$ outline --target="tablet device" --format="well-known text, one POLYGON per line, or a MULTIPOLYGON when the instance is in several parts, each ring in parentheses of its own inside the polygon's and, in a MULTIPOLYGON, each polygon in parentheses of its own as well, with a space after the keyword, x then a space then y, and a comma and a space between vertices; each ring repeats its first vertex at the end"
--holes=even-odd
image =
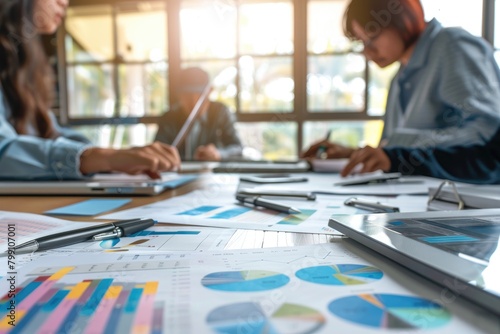
POLYGON ((464 297, 500 316, 500 249, 499 245, 500 227, 500 209, 485 209, 482 210, 448 211, 413 213, 398 213, 344 216, 331 216, 328 225, 336 230, 427 278, 444 286, 448 292, 453 291, 456 295, 464 297))
POLYGON ((195 121, 200 113, 202 109, 203 104, 208 97, 210 93, 211 89, 211 84, 207 83, 202 92, 196 103, 190 113, 188 117, 172 142, 172 146, 178 148, 182 144, 189 133, 195 121))

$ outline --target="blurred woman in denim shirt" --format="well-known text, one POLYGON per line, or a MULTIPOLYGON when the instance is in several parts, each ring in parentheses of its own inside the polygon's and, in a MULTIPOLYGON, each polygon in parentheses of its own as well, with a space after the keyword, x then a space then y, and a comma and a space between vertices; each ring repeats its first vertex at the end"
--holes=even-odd
POLYGON ((51 34, 55 32, 65 16, 68 0, 1 0, 0 5, 0 170, 0 179, 78 179, 94 173, 114 171, 135 174, 144 173, 153 178, 159 178, 162 171, 175 169, 181 164, 177 150, 171 146, 156 142, 147 146, 120 150, 94 147, 88 140, 76 132, 60 127, 50 111, 52 99, 53 75, 39 40, 39 34, 51 34))

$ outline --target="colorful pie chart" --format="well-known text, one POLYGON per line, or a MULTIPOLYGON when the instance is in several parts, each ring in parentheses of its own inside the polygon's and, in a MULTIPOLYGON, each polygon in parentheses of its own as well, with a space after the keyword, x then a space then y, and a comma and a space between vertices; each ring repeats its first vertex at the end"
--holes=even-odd
POLYGON ((279 288, 285 285, 290 281, 289 277, 283 274, 271 271, 257 270, 249 270, 247 271, 238 271, 218 272, 207 275, 201 281, 202 285, 210 289, 222 291, 252 292, 269 290, 279 288))
POLYGON ((328 309, 335 315, 345 320, 358 324, 375 328, 394 329, 433 329, 443 326, 449 322, 451 318, 450 313, 440 305, 429 300, 418 297, 389 294, 362 294, 364 295, 349 296, 335 300, 329 304, 328 309))
POLYGON ((373 267, 364 265, 352 264, 341 264, 337 265, 319 266, 304 268, 295 273, 298 278, 308 282, 327 285, 358 285, 370 283, 378 280, 383 277, 383 273, 380 269, 373 267))
POLYGON ((326 321, 323 315, 315 309, 295 304, 283 304, 273 311, 265 312, 263 307, 258 303, 246 302, 227 305, 217 308, 210 313, 207 318, 208 325, 217 333, 233 334, 237 333, 254 334, 278 334, 282 333, 297 334, 301 334, 312 333, 324 325, 326 321))

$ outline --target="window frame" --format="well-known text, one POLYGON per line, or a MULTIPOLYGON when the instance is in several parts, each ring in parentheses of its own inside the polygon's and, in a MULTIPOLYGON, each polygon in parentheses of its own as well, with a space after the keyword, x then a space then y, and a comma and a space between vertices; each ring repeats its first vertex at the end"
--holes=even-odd
MULTIPOLYGON (((297 123, 297 131, 296 146, 299 150, 303 147, 304 139, 304 123, 312 121, 367 121, 383 119, 383 116, 373 116, 368 114, 369 102, 369 87, 370 73, 368 63, 366 64, 364 78, 366 85, 364 97, 365 101, 363 109, 357 112, 337 110, 333 111, 308 111, 307 88, 308 60, 310 56, 318 56, 309 52, 307 46, 308 8, 309 0, 291 0, 293 11, 293 35, 294 51, 290 56, 292 60, 292 77, 294 81, 294 100, 291 112, 241 112, 237 93, 235 111, 238 123, 251 123, 285 121, 297 123)), ((128 117, 91 117, 82 118, 70 117, 69 110, 67 72, 68 64, 66 60, 65 39, 66 33, 64 23, 57 32, 58 71, 60 106, 59 115, 60 123, 66 126, 131 125, 139 123, 156 124, 160 116, 128 117)), ((167 80, 171 82, 176 82, 179 76, 182 62, 180 46, 180 22, 179 13, 181 9, 181 2, 190 0, 147 0, 153 2, 164 2, 167 20, 167 38, 168 52, 166 61, 169 69, 167 80)), ((115 58, 109 61, 97 62, 70 62, 74 65, 81 64, 101 64, 105 63, 113 65, 113 84, 116 95, 115 116, 120 108, 119 74, 117 70, 120 65, 138 63, 133 61, 127 61, 116 59, 117 45, 117 34, 116 27, 117 13, 115 5, 129 1, 123 0, 72 0, 70 7, 101 5, 113 5, 113 32, 115 58)), ((483 0, 483 37, 493 45, 495 31, 495 0, 483 0)), ((168 84, 169 107, 176 103, 173 86, 168 84)), ((323 53, 320 55, 344 55, 352 52, 339 52, 323 53)), ((229 61, 233 60, 237 66, 240 55, 239 49, 234 58, 225 59, 229 61)), ((236 6, 250 2, 249 0, 233 0, 236 6)), ((237 74, 236 85, 239 93, 240 89, 237 74)), ((266 55, 266 57, 282 57, 282 55, 266 55)), ((215 58, 207 58, 206 60, 218 60, 215 58)), ((238 44, 238 33, 236 42, 238 44)))

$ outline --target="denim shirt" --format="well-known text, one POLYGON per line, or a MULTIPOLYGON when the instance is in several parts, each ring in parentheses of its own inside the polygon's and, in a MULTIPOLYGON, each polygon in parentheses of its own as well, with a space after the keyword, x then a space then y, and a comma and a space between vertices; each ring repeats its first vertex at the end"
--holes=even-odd
POLYGON ((84 177, 80 171, 80 155, 85 149, 89 147, 90 142, 81 135, 74 131, 62 128, 54 121, 55 127, 60 136, 55 139, 46 139, 30 135, 19 135, 9 120, 11 113, 0 88, 0 179, 5 180, 45 180, 80 179, 84 177))
POLYGON ((391 146, 401 145, 419 147, 449 146, 459 144, 482 144, 489 140, 495 133, 500 115, 500 71, 495 60, 492 47, 483 39, 472 35, 460 28, 443 28, 437 20, 433 19, 417 42, 413 53, 407 65, 401 67, 391 84, 384 122, 383 139, 388 139, 391 146), (413 135, 412 143, 398 141, 405 133, 413 135))

